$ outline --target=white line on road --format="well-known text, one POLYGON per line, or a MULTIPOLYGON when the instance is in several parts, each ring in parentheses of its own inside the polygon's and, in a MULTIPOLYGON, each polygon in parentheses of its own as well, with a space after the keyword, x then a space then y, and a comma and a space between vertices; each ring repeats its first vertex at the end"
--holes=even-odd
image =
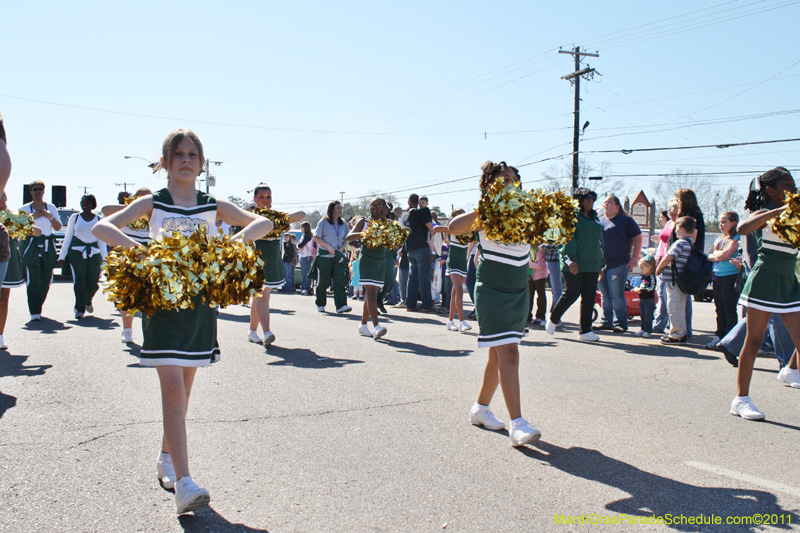
POLYGON ((800 497, 800 489, 790 486, 757 477, 723 468, 699 462, 690 461, 685 463, 695 468, 721 475, 763 487, 773 490, 790 494, 800 497))

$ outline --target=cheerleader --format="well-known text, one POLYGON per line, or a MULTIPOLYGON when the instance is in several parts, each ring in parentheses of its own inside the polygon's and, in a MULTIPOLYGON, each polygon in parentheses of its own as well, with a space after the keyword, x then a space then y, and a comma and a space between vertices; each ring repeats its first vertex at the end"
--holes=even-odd
MULTIPOLYGON (((360 284, 365 290, 365 302, 363 307, 361 324, 357 332, 363 336, 370 336, 377 340, 384 336, 388 330, 383 326, 379 325, 379 318, 377 296, 379 291, 383 285, 386 270, 385 265, 387 258, 386 248, 382 246, 375 248, 367 248, 362 242, 359 268, 360 284), (368 325, 368 319, 371 319, 374 329, 371 331, 368 325)), ((388 212, 388 206, 383 198, 376 197, 370 203, 369 207, 371 220, 383 220, 388 212)), ((359 240, 370 224, 367 219, 361 218, 355 225, 352 230, 347 236, 347 241, 359 240)))
MULTIPOLYGON (((250 316, 250 330, 247 337, 250 342, 259 343, 268 348, 275 340, 275 336, 270 329, 270 294, 272 290, 281 288, 285 283, 285 273, 281 253, 281 242, 280 237, 272 237, 268 238, 255 240, 255 245, 264 263, 265 283, 261 294, 253 297, 250 316), (260 337, 258 333, 259 323, 263 329, 264 337, 260 337)), ((254 190, 254 202, 258 208, 272 209, 272 193, 270 187, 261 182, 254 190)), ((289 223, 301 221, 306 215, 302 210, 289 215, 289 223)))
MULTIPOLYGON (((449 318, 446 326, 447 330, 465 332, 472 329, 465 319, 463 308, 463 285, 467 275, 467 260, 468 244, 462 244, 449 232, 449 226, 434 226, 434 233, 449 233, 448 251, 445 274, 451 278, 452 286, 449 309, 449 318), (456 313, 461 322, 457 325, 454 321, 456 313)), ((464 209, 458 208, 451 213, 450 221, 465 213, 464 209)))
MULTIPOLYGON (((739 235, 746 236, 753 232, 758 246, 758 258, 747 278, 738 303, 747 307, 746 325, 747 329, 746 338, 740 354, 737 379, 738 393, 731 403, 730 414, 750 420, 761 420, 766 416, 757 409, 749 395, 749 388, 756 356, 763 342, 764 335, 773 313, 779 313, 790 334, 795 346, 800 346, 800 284, 795 276, 798 249, 780 239, 772 230, 772 220, 786 210, 785 192, 796 192, 795 182, 789 171, 783 167, 777 167, 757 177, 744 207, 754 213, 737 227, 739 235)), ((777 378, 788 385, 800 388, 800 374, 797 368, 796 351, 789 364, 780 370, 777 378)))
POLYGON ((57 260, 54 232, 60 230, 62 226, 57 209, 54 205, 44 201, 45 183, 37 180, 31 183, 29 187, 33 201, 20 209, 33 216, 35 224, 41 228, 41 235, 26 238, 21 245, 23 264, 26 268, 28 304, 32 322, 41 320, 41 311, 52 281, 52 272, 57 260))
MULTIPOLYGON (((120 229, 123 233, 142 245, 146 245, 150 241, 149 233, 150 235, 149 225, 146 220, 139 220, 120 229)), ((121 318, 123 326, 121 337, 121 341, 126 344, 133 343, 133 330, 132 328, 134 316, 124 310, 120 310, 121 318)), ((102 208, 103 215, 107 217, 125 208, 124 202, 126 198, 130 197, 130 193, 124 191, 119 193, 118 198, 119 204, 109 205, 102 208)), ((137 190, 134 194, 135 198, 152 195, 151 189, 144 187, 137 190)))
MULTIPOLYGON (((478 347, 489 347, 489 354, 478 398, 470 413, 471 423, 492 430, 502 430, 506 425, 490 411, 489 406, 497 386, 501 384, 508 413, 511 419, 509 433, 512 446, 519 446, 538 440, 542 433, 521 416, 519 376, 519 352, 518 345, 526 332, 528 304, 528 287, 530 244, 502 244, 489 240, 481 226, 478 213, 474 211, 461 215, 450 221, 448 230, 454 235, 461 235, 478 230, 478 249, 479 259, 475 289, 475 304, 479 328, 478 347)), ((520 180, 518 170, 502 162, 495 164, 488 161, 481 166, 480 188, 482 196, 497 178, 502 178, 506 186, 520 180)))
POLYGON ((91 211, 98 206, 94 195, 85 195, 81 200, 80 205, 83 212, 73 214, 69 219, 58 262, 61 267, 68 258, 72 275, 75 298, 74 315, 76 319, 84 319, 85 313, 93 314, 92 300, 98 289, 101 270, 101 265, 107 254, 106 244, 93 236, 92 229, 101 219, 91 211))
MULTIPOLYGON (((10 238, 6 228, 0 223, 0 277, 2 285, 0 289, 0 350, 8 349, 7 339, 3 336, 8 314, 8 306, 11 288, 25 287, 23 269, 17 239, 10 238)), ((7 210, 7 197, 4 191, 0 196, 0 211, 7 210)), ((34 236, 41 234, 41 230, 33 225, 34 236)))
POLYGON ((0 114, 0 192, 4 192, 11 170, 11 161, 10 156, 7 150, 7 142, 6 133, 4 127, 2 114, 0 114))
MULTIPOLYGON (((151 317, 143 316, 142 323, 144 340, 140 356, 140 365, 156 367, 161 387, 164 432, 157 464, 157 476, 164 489, 174 489, 177 513, 182 514, 206 505, 211 500, 208 491, 197 486, 190 476, 186 426, 185 422, 188 402, 197 368, 219 360, 220 352, 217 341, 216 309, 202 302, 202 297, 197 295, 194 308, 156 312, 151 317)), ((195 133, 186 129, 176 129, 169 134, 163 144, 160 166, 168 172, 168 186, 152 195, 138 198, 122 210, 97 223, 93 232, 96 237, 114 247, 136 248, 142 245, 119 229, 142 218, 148 219, 151 239, 159 240, 165 235, 176 231, 187 237, 197 230, 211 231, 219 217, 231 224, 245 227, 233 238, 249 241, 267 234, 273 227, 269 220, 240 209, 227 200, 219 199, 195 189, 195 182, 204 165, 203 147, 195 133)))

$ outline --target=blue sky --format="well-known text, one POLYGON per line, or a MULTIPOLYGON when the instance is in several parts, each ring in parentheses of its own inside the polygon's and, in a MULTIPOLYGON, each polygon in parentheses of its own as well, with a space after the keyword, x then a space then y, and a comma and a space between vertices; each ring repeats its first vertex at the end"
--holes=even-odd
MULTIPOLYGON (((271 185, 278 209, 317 208, 343 193, 346 199, 386 190, 405 198, 410 187, 444 208, 475 205, 478 179, 469 179, 486 159, 520 165, 571 152, 573 92, 562 76, 573 71, 572 58, 556 50, 580 45, 601 55, 586 61, 602 75, 581 86, 581 122, 590 121, 580 148, 589 151, 745 142, 797 138, 800 0, 702 2, 429 2, 380 3, 372 2, 6 2, 0 10, 0 109, 5 117, 14 167, 9 188, 9 206, 20 205, 22 184, 37 179, 68 186, 68 205, 77 206, 85 185, 101 204, 113 202, 122 182, 158 189, 166 180, 150 174, 143 161, 122 156, 157 157, 163 137, 174 127, 189 127, 200 135, 208 158, 225 162, 216 169, 215 195, 243 197, 261 180, 271 185)), ((748 172, 707 178, 744 189, 757 172, 779 165, 800 169, 800 142, 769 145, 656 152, 586 154, 590 164, 606 163, 610 174, 660 174, 679 168, 708 172, 748 172)), ((521 167, 524 184, 534 186, 546 169, 568 158, 521 167)), ((626 185, 649 193, 660 177, 626 178, 626 185)))

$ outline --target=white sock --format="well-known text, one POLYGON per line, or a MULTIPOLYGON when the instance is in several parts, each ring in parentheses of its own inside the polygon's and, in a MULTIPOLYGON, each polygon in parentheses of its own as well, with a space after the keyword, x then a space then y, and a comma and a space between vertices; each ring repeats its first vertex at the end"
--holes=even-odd
POLYGON ((483 405, 476 402, 473 407, 476 411, 487 411, 489 410, 489 406, 487 405, 483 405))
POLYGON ((748 396, 737 396, 735 399, 739 401, 746 401, 750 399, 748 394, 748 396))
POLYGON ((251 330, 250 333, 252 334, 256 334, 256 335, 258 334, 258 330, 251 330))
POLYGON ((161 462, 171 462, 171 459, 169 454, 164 452, 160 452, 158 460, 161 462))
POLYGON ((516 418, 511 420, 511 426, 514 427, 522 424, 526 422, 524 418, 520 416, 521 417, 516 418))
POLYGON ((790 373, 796 374, 800 373, 800 369, 793 369, 787 366, 783 368, 790 373))

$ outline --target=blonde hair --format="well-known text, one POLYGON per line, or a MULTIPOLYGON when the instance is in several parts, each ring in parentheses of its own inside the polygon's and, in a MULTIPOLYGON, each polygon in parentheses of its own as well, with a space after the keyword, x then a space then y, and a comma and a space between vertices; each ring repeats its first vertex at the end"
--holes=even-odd
POLYGON ((203 146, 198 136, 191 130, 183 128, 178 128, 171 131, 162 143, 162 159, 154 168, 154 172, 163 169, 167 169, 171 166, 175 151, 182 140, 187 139, 193 143, 198 150, 198 154, 201 164, 201 172, 205 162, 203 146))

